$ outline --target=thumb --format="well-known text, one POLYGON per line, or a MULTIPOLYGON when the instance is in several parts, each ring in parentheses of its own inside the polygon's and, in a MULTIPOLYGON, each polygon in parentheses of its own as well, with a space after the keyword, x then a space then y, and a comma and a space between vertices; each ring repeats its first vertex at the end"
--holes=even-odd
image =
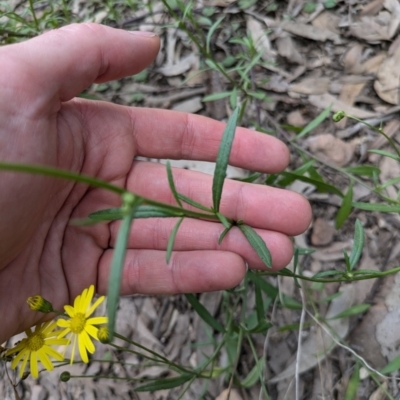
MULTIPOLYGON (((2 76, 14 77, 18 82, 18 86, 23 89, 27 96, 32 95, 34 101, 42 101, 41 106, 54 108, 54 104, 50 105, 48 100, 68 101, 77 95, 93 83, 104 82, 134 74, 139 72, 152 62, 158 53, 160 41, 157 35, 149 32, 130 32, 92 23, 73 24, 54 30, 22 43, 6 46, 0 49, 0 56, 5 62, 5 68, 12 68, 7 75, 3 69, 2 76)), ((4 83, 4 87, 12 89, 12 85, 9 81, 4 83)))

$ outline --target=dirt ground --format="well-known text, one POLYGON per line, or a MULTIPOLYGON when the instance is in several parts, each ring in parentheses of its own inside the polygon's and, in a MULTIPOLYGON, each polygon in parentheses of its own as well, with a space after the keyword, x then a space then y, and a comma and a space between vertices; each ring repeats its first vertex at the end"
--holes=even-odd
MULTIPOLYGON (((251 80, 268 98, 253 102, 243 120, 245 126, 260 127, 288 143, 296 133, 330 105, 333 113, 342 110, 375 126, 380 126, 396 143, 399 139, 400 26, 400 4, 397 0, 295 1, 259 1, 246 8, 231 0, 198 0, 194 12, 204 17, 204 7, 214 7, 213 21, 223 15, 224 22, 211 38, 215 60, 225 60, 245 52, 242 46, 229 42, 234 33, 252 38, 264 62, 254 66, 249 73, 251 80)), ((372 305, 366 313, 349 318, 332 319, 329 324, 334 334, 320 326, 306 313, 308 323, 302 333, 301 356, 297 357, 299 331, 278 329, 300 321, 301 311, 282 307, 269 307, 268 317, 273 324, 267 335, 254 335, 257 352, 266 357, 266 381, 272 400, 295 399, 293 379, 296 365, 300 374, 299 399, 345 399, 349 381, 355 369, 361 367, 356 400, 370 400, 399 398, 398 374, 393 373, 391 378, 371 377, 363 362, 378 371, 400 354, 400 276, 389 276, 384 279, 320 286, 311 283, 299 291, 292 278, 267 278, 285 295, 314 304, 321 315, 334 316, 354 305, 365 303, 372 305), (329 303, 317 301, 339 291, 344 292, 329 303)), ((89 15, 94 15, 95 20, 125 29, 155 30, 162 37, 162 47, 155 64, 139 77, 93 86, 86 95, 127 105, 165 108, 200 114, 225 121, 231 112, 228 99, 202 103, 204 96, 231 89, 229 81, 216 72, 204 70, 201 56, 185 32, 171 25, 172 20, 161 3, 154 5, 152 11, 131 12, 118 20, 110 20, 108 14, 94 3, 76 0, 71 3, 72 11, 83 20, 89 15)), ((314 274, 321 271, 344 268, 343 250, 351 251, 355 219, 362 221, 366 234, 366 244, 358 269, 384 270, 398 266, 400 215, 354 210, 341 229, 335 229, 335 217, 342 200, 336 194, 318 192, 310 183, 296 181, 288 187, 303 194, 312 204, 314 215, 312 224, 306 233, 294 239, 296 245, 317 250, 302 260, 303 273, 314 274)), ((208 330, 183 296, 145 297, 140 296, 121 299, 117 331, 163 354, 169 359, 187 365, 196 366, 213 350, 208 330), (192 345, 196 342, 209 344, 197 348, 192 345)), ((377 133, 363 125, 345 118, 337 124, 328 118, 307 136, 296 142, 300 150, 315 157, 318 173, 345 193, 350 181, 337 169, 367 164, 380 167, 380 183, 400 176, 400 165, 392 159, 369 153, 369 149, 388 149, 386 141, 377 133)), ((67 383, 59 382, 60 370, 41 375, 37 381, 29 377, 18 386, 20 399, 124 399, 157 400, 176 399, 181 390, 167 389, 153 393, 135 393, 133 383, 103 379, 76 378, 67 383)), ((172 376, 167 367, 144 366, 140 357, 112 351, 101 344, 95 358, 105 360, 125 360, 125 366, 102 363, 66 367, 74 375, 109 375, 139 378, 172 376)), ((229 383, 219 377, 208 384, 200 380, 195 381, 183 399, 227 399, 223 392, 229 383)), ((215 317, 219 317, 223 293, 208 293, 198 297, 215 317)), ((256 384, 250 388, 231 391, 230 399, 260 399, 260 386, 256 384)), ((14 399, 15 394, 4 372, 4 366, 0 364, 0 399, 14 399)), ((354 201, 377 201, 377 197, 361 183, 354 183, 354 201)), ((212 164, 174 161, 173 165, 212 173, 212 164)), ((249 372, 252 354, 245 347, 238 366, 244 376, 249 372)), ((290 171, 304 164, 298 149, 291 146, 292 156, 290 171)), ((397 199, 399 188, 394 185, 388 188, 388 196, 397 199)), ((248 172, 231 168, 229 176, 244 177, 248 172)), ((254 307, 254 292, 249 292, 247 308, 254 307)))

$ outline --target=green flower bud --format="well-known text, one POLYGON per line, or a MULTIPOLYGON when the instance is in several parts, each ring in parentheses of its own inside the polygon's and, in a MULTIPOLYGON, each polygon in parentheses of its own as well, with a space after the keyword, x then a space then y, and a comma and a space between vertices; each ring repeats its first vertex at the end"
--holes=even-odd
POLYGON ((343 111, 339 111, 333 115, 333 118, 332 116, 334 122, 338 122, 344 118, 346 117, 346 113, 343 111))
POLYGON ((107 327, 105 326, 103 326, 99 328, 97 333, 98 339, 101 343, 105 344, 109 344, 111 342, 110 339, 110 335, 107 327))
POLYGON ((55 312, 54 311, 52 304, 41 296, 39 295, 35 295, 37 296, 28 297, 27 302, 31 310, 35 311, 39 311, 45 313, 55 312))
POLYGON ((60 380, 63 382, 68 382, 70 380, 71 376, 70 372, 66 371, 65 371, 60 374, 60 380))

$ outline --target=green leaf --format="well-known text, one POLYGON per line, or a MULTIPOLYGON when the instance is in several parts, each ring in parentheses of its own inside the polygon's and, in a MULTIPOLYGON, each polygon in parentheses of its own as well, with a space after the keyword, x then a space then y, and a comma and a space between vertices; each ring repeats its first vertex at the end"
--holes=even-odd
MULTIPOLYGON (((250 280, 272 299, 274 299, 279 295, 279 290, 274 286, 268 282, 260 275, 248 270, 247 275, 250 280)), ((282 295, 283 305, 288 308, 297 310, 302 309, 302 304, 298 302, 294 299, 286 295, 282 295)))
POLYGON ((201 204, 180 193, 178 193, 178 197, 184 202, 196 208, 203 210, 204 211, 211 212, 213 211, 209 208, 201 204))
POLYGON ((349 261, 351 269, 354 269, 361 256, 363 250, 365 237, 364 232, 364 230, 362 224, 359 219, 357 219, 355 225, 355 229, 354 242, 352 250, 350 256, 349 261))
POLYGON ((238 226, 250 244, 267 267, 270 268, 272 267, 272 261, 270 252, 267 247, 264 241, 258 233, 251 227, 243 224, 239 224, 238 226))
POLYGON ((294 180, 297 180, 305 182, 310 184, 316 187, 317 190, 324 193, 324 192, 328 192, 333 194, 337 194, 338 196, 343 197, 343 195, 341 191, 334 186, 318 180, 290 172, 283 172, 280 174, 284 177, 287 177, 294 178, 294 180))
POLYGON ((222 245, 221 244, 223 240, 227 234, 231 229, 233 226, 234 225, 230 225, 230 226, 225 228, 221 234, 218 241, 218 245, 222 245))
POLYGON ((249 373, 240 383, 241 386, 245 388, 249 388, 253 386, 258 380, 262 374, 265 362, 265 358, 261 357, 257 362, 256 364, 249 373))
POLYGON ((171 166, 169 160, 167 160, 166 164, 168 180, 171 191, 176 201, 181 208, 182 208, 182 204, 179 197, 174 181, 171 166))
POLYGON ((339 275, 343 275, 343 271, 333 270, 329 270, 327 271, 323 271, 319 272, 314 275, 313 274, 313 278, 318 278, 329 277, 339 275))
POLYGON ((375 175, 379 175, 381 171, 378 167, 370 165, 361 165, 359 166, 343 168, 344 171, 358 175, 363 176, 367 176, 371 177, 375 175))
POLYGON ((356 315, 362 313, 366 312, 371 306, 370 304, 360 304, 351 307, 344 311, 328 319, 337 319, 344 318, 356 315))
POLYGON ((208 32, 206 39, 206 50, 209 55, 210 53, 210 43, 212 36, 213 35, 215 31, 221 23, 224 20, 225 16, 222 16, 212 25, 208 32))
POLYGON ((370 149, 372 150, 368 150, 368 152, 380 155, 391 158, 399 162, 400 162, 400 157, 397 155, 387 151, 382 150, 370 149))
POLYGON ((247 182, 252 183, 258 179, 262 174, 258 172, 256 172, 244 178, 234 178, 232 179, 238 181, 243 182, 247 182))
POLYGON ((302 131, 293 139, 297 140, 305 136, 317 127, 329 116, 331 111, 332 105, 330 105, 320 113, 317 117, 304 127, 302 131))
POLYGON ((219 211, 220 202, 227 168, 232 145, 234 138, 237 122, 239 112, 239 108, 236 108, 229 119, 223 134, 221 142, 219 148, 214 174, 212 190, 213 196, 213 208, 215 212, 219 211))
POLYGON ((206 96, 201 100, 204 102, 206 102, 218 100, 231 96, 232 92, 233 91, 229 91, 225 92, 222 92, 214 93, 210 95, 206 96))
POLYGON ((335 225, 336 229, 340 229, 349 216, 352 209, 353 191, 353 181, 351 181, 348 190, 343 199, 342 202, 341 206, 337 213, 335 220, 335 225))
POLYGON ((353 400, 357 398, 357 392, 360 382, 360 376, 359 371, 360 367, 359 366, 359 362, 356 362, 355 368, 353 373, 350 379, 347 387, 345 396, 345 400, 353 400))
POLYGON ((400 370, 400 355, 396 357, 383 368, 380 372, 385 375, 391 374, 393 372, 400 370))
POLYGON ((209 325, 215 330, 219 332, 224 333, 225 329, 223 325, 213 317, 210 313, 198 300, 193 294, 185 294, 185 296, 187 300, 199 316, 201 318, 209 325))
POLYGON ((151 392, 159 390, 171 389, 182 385, 192 379, 194 375, 186 374, 178 377, 170 378, 166 378, 158 379, 148 383, 139 386, 135 388, 135 392, 151 392))
MULTIPOLYGON (((113 255, 111 265, 107 295, 107 305, 108 329, 111 340, 114 336, 114 331, 115 323, 120 291, 121 281, 128 241, 132 223, 132 213, 124 216, 118 233, 113 255)), ((131 207, 132 210, 136 208, 140 203, 142 199, 138 199, 131 207)))
POLYGON ((273 325, 272 323, 265 319, 264 320, 259 322, 257 325, 248 331, 249 333, 254 334, 262 333, 265 334, 273 325))
POLYGON ((259 286, 255 286, 255 294, 256 308, 257 318, 258 324, 259 324, 264 321, 265 321, 265 312, 264 307, 261 290, 259 286))
POLYGON ((388 212, 400 213, 400 205, 392 205, 376 203, 352 202, 352 206, 355 208, 367 211, 388 212))
POLYGON ((224 227, 228 229, 232 227, 232 223, 228 221, 228 220, 225 216, 218 212, 216 214, 218 218, 224 227))
POLYGON ((184 219, 184 217, 181 217, 176 224, 173 229, 170 235, 167 246, 166 259, 166 263, 169 264, 176 236, 176 235, 181 224, 184 219))

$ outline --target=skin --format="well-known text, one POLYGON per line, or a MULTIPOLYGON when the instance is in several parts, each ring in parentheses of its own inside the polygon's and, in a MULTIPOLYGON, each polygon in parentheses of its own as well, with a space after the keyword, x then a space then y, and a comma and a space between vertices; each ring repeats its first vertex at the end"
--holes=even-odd
MULTIPOLYGON (((94 82, 105 82, 138 73, 153 61, 159 50, 159 38, 93 24, 68 25, 23 43, 0 48, 0 157, 1 161, 48 165, 94 176, 147 197, 174 204, 168 185, 165 165, 135 161, 133 156, 214 161, 225 124, 204 117, 165 110, 134 108, 74 97, 94 82)), ((60 309, 90 284, 95 284, 99 294, 106 294, 109 268, 119 222, 85 227, 70 226, 69 219, 85 217, 88 213, 101 209, 120 206, 120 198, 112 193, 61 179, 0 171, 0 343, 44 319, 43 314, 32 312, 26 304, 27 297, 40 294, 60 309)), ((122 284, 122 294, 165 294, 210 291, 230 288, 238 284, 245 274, 246 261, 251 268, 265 268, 254 251, 235 227, 218 247, 217 240, 224 227, 219 223, 187 219, 180 227, 170 265, 165 264, 165 250, 169 234, 176 221, 168 219, 136 220, 130 237, 122 284)), ((252 225, 264 239, 271 251, 274 269, 282 268, 290 261, 293 251, 290 236, 299 234, 307 228, 312 217, 309 203, 298 194, 289 191, 233 181, 225 181, 220 211, 226 216, 252 225)), ((280 171, 288 165, 289 152, 283 143, 273 137, 242 128, 237 128, 229 164, 270 174, 280 171)), ((173 172, 178 191, 209 207, 212 203, 212 176, 175 168, 173 172)))

